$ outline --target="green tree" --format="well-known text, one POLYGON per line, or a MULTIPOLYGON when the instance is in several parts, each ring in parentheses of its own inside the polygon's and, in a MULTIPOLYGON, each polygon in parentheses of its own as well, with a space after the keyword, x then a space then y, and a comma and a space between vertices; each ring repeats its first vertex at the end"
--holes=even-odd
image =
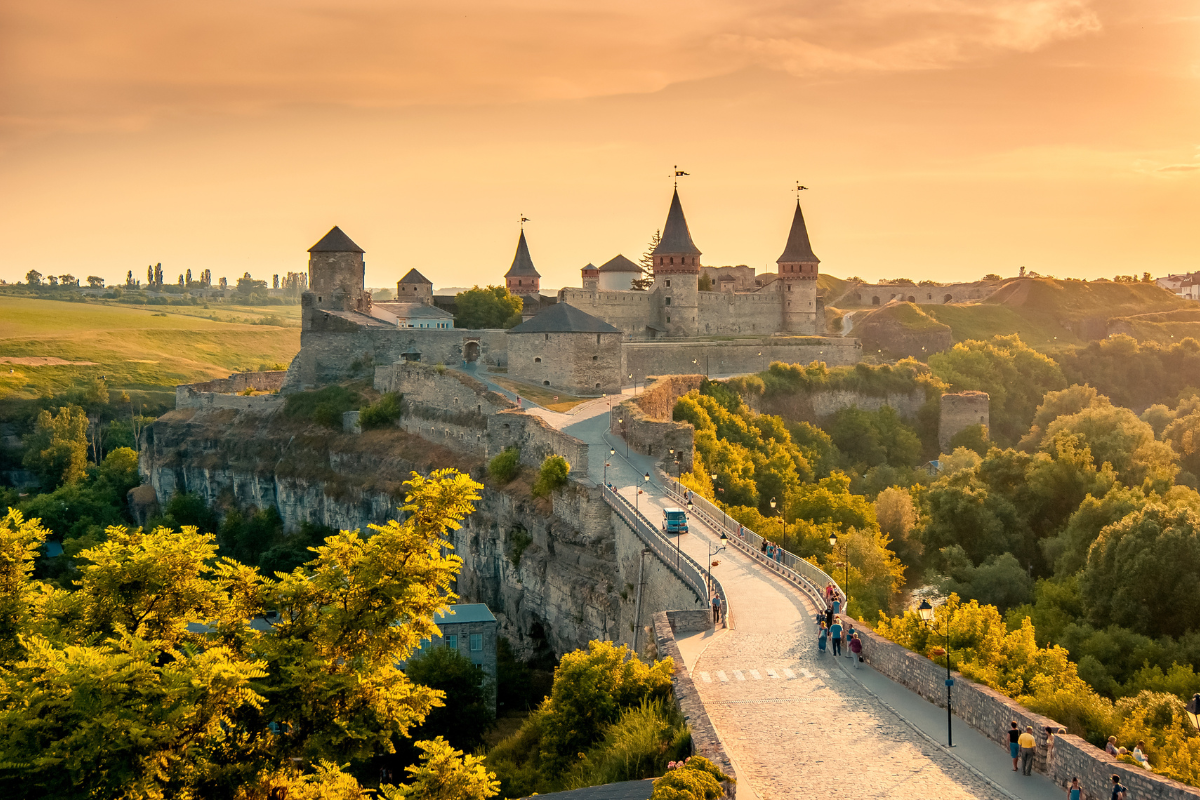
POLYGON ((632 281, 632 290, 643 291, 653 284, 654 275, 653 260, 653 253, 661 241, 661 231, 656 230, 649 242, 646 249, 637 262, 641 269, 640 275, 632 281))
POLYGON ((87 464, 87 439, 88 419, 83 409, 78 406, 72 405, 60 408, 56 415, 47 410, 42 410, 38 415, 33 432, 25 438, 26 454, 22 462, 25 467, 39 476, 45 488, 50 489, 58 485, 77 482, 85 476, 87 464))
POLYGON ((381 792, 386 800, 486 800, 499 792, 499 782, 495 780, 495 773, 487 771, 482 759, 454 749, 440 737, 434 740, 417 742, 417 746, 424 751, 420 763, 405 768, 411 774, 410 784, 398 787, 385 786, 381 792))
POLYGON ((1058 446, 1056 439, 1063 434, 1078 437, 1077 441, 1088 448, 1096 464, 1109 463, 1119 479, 1128 484, 1140 485, 1145 479, 1164 488, 1169 485, 1178 469, 1175 463, 1175 454, 1168 445, 1155 440, 1152 428, 1128 409, 1105 405, 1094 405, 1075 414, 1058 417, 1047 426, 1046 435, 1041 445, 1048 453, 1058 446))
POLYGON ((538 476, 532 487, 532 494, 536 497, 548 497, 553 491, 566 485, 571 466, 563 457, 556 455, 550 455, 545 458, 539 470, 538 476))
POLYGON ((488 464, 488 472, 491 477, 502 485, 510 482, 518 473, 520 469, 520 457, 519 450, 515 447, 507 447, 490 460, 488 464))
POLYGON ((455 327, 471 329, 487 329, 510 328, 520 323, 523 304, 522 298, 512 295, 505 286, 489 286, 482 288, 476 285, 472 289, 459 293, 456 297, 456 306, 455 327))
POLYGON ((1196 629, 1200 621, 1200 518, 1195 511, 1185 508, 1173 510, 1160 503, 1152 503, 1104 529, 1089 552, 1087 564, 1080 578, 1081 593, 1093 622, 1102 625, 1113 623, 1154 635, 1178 636, 1196 629))
POLYGON ((894 486, 881 491, 874 502, 876 516, 880 530, 890 538, 892 543, 891 547, 901 562, 910 567, 915 566, 919 563, 923 550, 914 532, 918 519, 917 510, 910 491, 894 486))
MULTIPOLYGON (((433 614, 455 598, 449 587, 462 562, 451 554, 447 536, 472 509, 480 485, 453 471, 439 471, 426 478, 413 474, 404 505, 405 521, 372 527, 372 537, 345 531, 329 537, 305 566, 271 579, 238 562, 217 558, 213 536, 195 531, 109 529, 107 542, 79 553, 80 577, 76 590, 55 592, 28 577, 30 563, 47 532, 12 516, 0 525, 0 565, 13 564, 0 578, 20 585, 5 594, 4 620, 18 628, 19 651, 0 663, 0 761, 10 767, 0 773, 0 794, 12 798, 88 795, 95 798, 189 796, 232 798, 243 785, 269 796, 271 788, 300 780, 280 773, 278 765, 358 762, 392 750, 394 738, 407 736, 441 700, 439 692, 414 684, 396 666, 436 631, 433 614)), ((326 784, 353 788, 334 768, 326 784)))
POLYGON ((958 343, 950 350, 930 356, 929 363, 934 375, 949 385, 952 391, 986 391, 990 397, 990 419, 992 437, 1004 444, 1016 443, 1028 428, 1045 393, 1067 386, 1062 371, 1053 360, 1031 349, 1014 334, 1007 336, 999 336, 987 341, 972 340, 958 343))
POLYGON ((455 649, 443 646, 430 648, 408 662, 404 672, 414 683, 443 692, 444 705, 433 709, 413 735, 423 740, 443 736, 452 746, 472 752, 482 744, 484 735, 494 724, 491 697, 492 687, 488 686, 485 673, 455 649))
POLYGON ((43 275, 37 271, 32 269, 26 273, 26 281, 29 286, 36 286, 41 285, 43 275))
POLYGON ((1063 390, 1048 392, 1035 412, 1029 432, 1022 437, 1020 444, 1021 448, 1032 451, 1040 447, 1050 424, 1060 417, 1073 415, 1094 406, 1111 406, 1108 398, 1099 394, 1093 387, 1075 384, 1063 390))

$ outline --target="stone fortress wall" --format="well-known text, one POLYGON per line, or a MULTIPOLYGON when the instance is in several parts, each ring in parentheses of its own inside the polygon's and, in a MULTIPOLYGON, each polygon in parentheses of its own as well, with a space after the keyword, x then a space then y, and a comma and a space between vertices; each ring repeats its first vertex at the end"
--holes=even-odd
POLYGON ((285 382, 287 371, 265 371, 232 374, 227 378, 176 386, 176 409, 217 408, 248 408, 281 406, 284 398, 278 394, 285 382), (268 396, 247 396, 239 394, 247 390, 274 393, 268 396))
POLYGON ((512 378, 536 385, 560 389, 576 395, 599 395, 603 393, 619 393, 622 385, 622 334, 615 333, 560 332, 510 334, 507 338, 507 355, 508 373, 512 378))
POLYGON ((917 304, 935 304, 958 303, 982 300, 994 293, 1002 283, 998 281, 976 281, 978 282, 938 285, 878 284, 858 284, 848 289, 842 297, 844 303, 870 306, 875 305, 885 305, 893 300, 901 302, 913 302, 917 304))
POLYGON ((989 422, 989 394, 973 390, 954 394, 945 394, 941 397, 939 425, 939 445, 943 453, 948 453, 951 439, 958 433, 968 427, 981 424, 987 429, 989 422))
POLYGON ((655 291, 605 291, 568 287, 559 290, 558 301, 569 304, 603 320, 618 328, 630 339, 645 338, 648 324, 664 328, 665 322, 659 310, 662 305, 662 300, 655 291))
MULTIPOLYGON (((1066 786, 1074 776, 1079 778, 1087 800, 1105 800, 1111 793, 1111 775, 1119 774, 1131 797, 1141 800, 1198 800, 1200 790, 1117 760, 1078 736, 1057 732, 1067 730, 1056 721, 1032 712, 1002 694, 954 673, 953 704, 955 715, 998 744, 1007 746, 1007 731, 1011 722, 1016 721, 1020 729, 1032 726, 1038 743, 1034 768, 1050 777, 1058 786, 1066 786), (1054 731, 1052 751, 1048 746, 1046 727, 1054 731)), ((863 655, 867 663, 883 675, 944 709, 946 700, 946 668, 878 635, 866 624, 860 622, 854 626, 863 642, 863 655)))
POLYGON ((488 389, 486 385, 460 372, 423 364, 400 361, 389 367, 376 367, 374 386, 380 392, 393 391, 403 395, 404 407, 399 426, 408 432, 457 452, 464 452, 489 460, 510 445, 519 448, 521 464, 537 469, 548 455, 560 455, 569 462, 573 474, 586 476, 588 468, 588 445, 578 439, 551 427, 538 417, 524 413, 504 397, 488 389))
POLYGON ((769 336, 765 337, 721 340, 668 340, 648 342, 627 342, 623 345, 626 382, 630 373, 639 380, 648 375, 683 375, 705 373, 715 376, 760 371, 774 361, 803 364, 821 360, 831 366, 853 365, 862 359, 858 339, 838 337, 769 336))

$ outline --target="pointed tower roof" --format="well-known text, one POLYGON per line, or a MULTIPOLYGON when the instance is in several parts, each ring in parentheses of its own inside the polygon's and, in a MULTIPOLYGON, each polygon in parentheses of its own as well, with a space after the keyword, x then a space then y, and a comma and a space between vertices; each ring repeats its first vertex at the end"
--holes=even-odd
POLYGON ((668 215, 659 244, 655 247, 654 254, 675 254, 698 256, 702 254, 692 240, 680 201, 677 188, 673 195, 668 215))
POLYGON ((619 254, 598 268, 600 272, 620 272, 639 273, 643 270, 640 266, 622 255, 619 254))
POLYGON ((813 253, 804 219, 798 200, 791 228, 785 249, 782 255, 777 259, 777 263, 820 262, 819 258, 813 253))
POLYGON ((432 285, 432 282, 423 276, 419 271, 413 268, 398 282, 402 284, 425 284, 432 285))
POLYGON ((513 277, 522 276, 541 277, 535 268, 531 259, 526 239, 522 229, 513 261, 510 268, 504 277, 513 277))
POLYGON ((338 226, 334 226, 322 239, 309 249, 309 252, 352 252, 363 253, 364 251, 351 240, 338 226))

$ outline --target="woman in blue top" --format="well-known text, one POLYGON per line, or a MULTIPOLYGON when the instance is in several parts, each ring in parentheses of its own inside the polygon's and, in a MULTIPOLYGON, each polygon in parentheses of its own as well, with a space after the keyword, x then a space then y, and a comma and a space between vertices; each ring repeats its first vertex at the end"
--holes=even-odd
POLYGON ((827 638, 829 632, 826 625, 823 621, 820 626, 818 644, 819 651, 823 654, 826 650, 827 638))
POLYGON ((1078 778, 1074 776, 1067 790, 1068 800, 1082 800, 1082 793, 1078 778))

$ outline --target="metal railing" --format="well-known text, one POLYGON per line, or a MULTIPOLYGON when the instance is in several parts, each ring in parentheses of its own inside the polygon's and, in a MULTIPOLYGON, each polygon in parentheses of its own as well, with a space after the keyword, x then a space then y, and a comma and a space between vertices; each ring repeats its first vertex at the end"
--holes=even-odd
MULTIPOLYGON (((763 566, 788 580, 810 596, 822 609, 825 605, 824 592, 826 585, 832 584, 842 597, 847 597, 838 583, 829 575, 809 561, 783 549, 780 561, 769 558, 763 550, 764 538, 729 516, 709 500, 693 492, 691 498, 693 506, 692 514, 697 515, 717 531, 724 530, 730 542, 763 566)), ((670 496, 684 504, 686 490, 673 478, 664 474, 662 482, 670 496)))
MULTIPOLYGON (((673 571, 694 591, 706 610, 710 609, 709 602, 711 595, 707 583, 706 571, 703 566, 672 544, 630 501, 608 486, 602 486, 603 498, 649 547, 667 567, 673 571)), ((718 579, 712 577, 713 591, 721 599, 723 612, 726 620, 733 620, 728 598, 718 579)))

